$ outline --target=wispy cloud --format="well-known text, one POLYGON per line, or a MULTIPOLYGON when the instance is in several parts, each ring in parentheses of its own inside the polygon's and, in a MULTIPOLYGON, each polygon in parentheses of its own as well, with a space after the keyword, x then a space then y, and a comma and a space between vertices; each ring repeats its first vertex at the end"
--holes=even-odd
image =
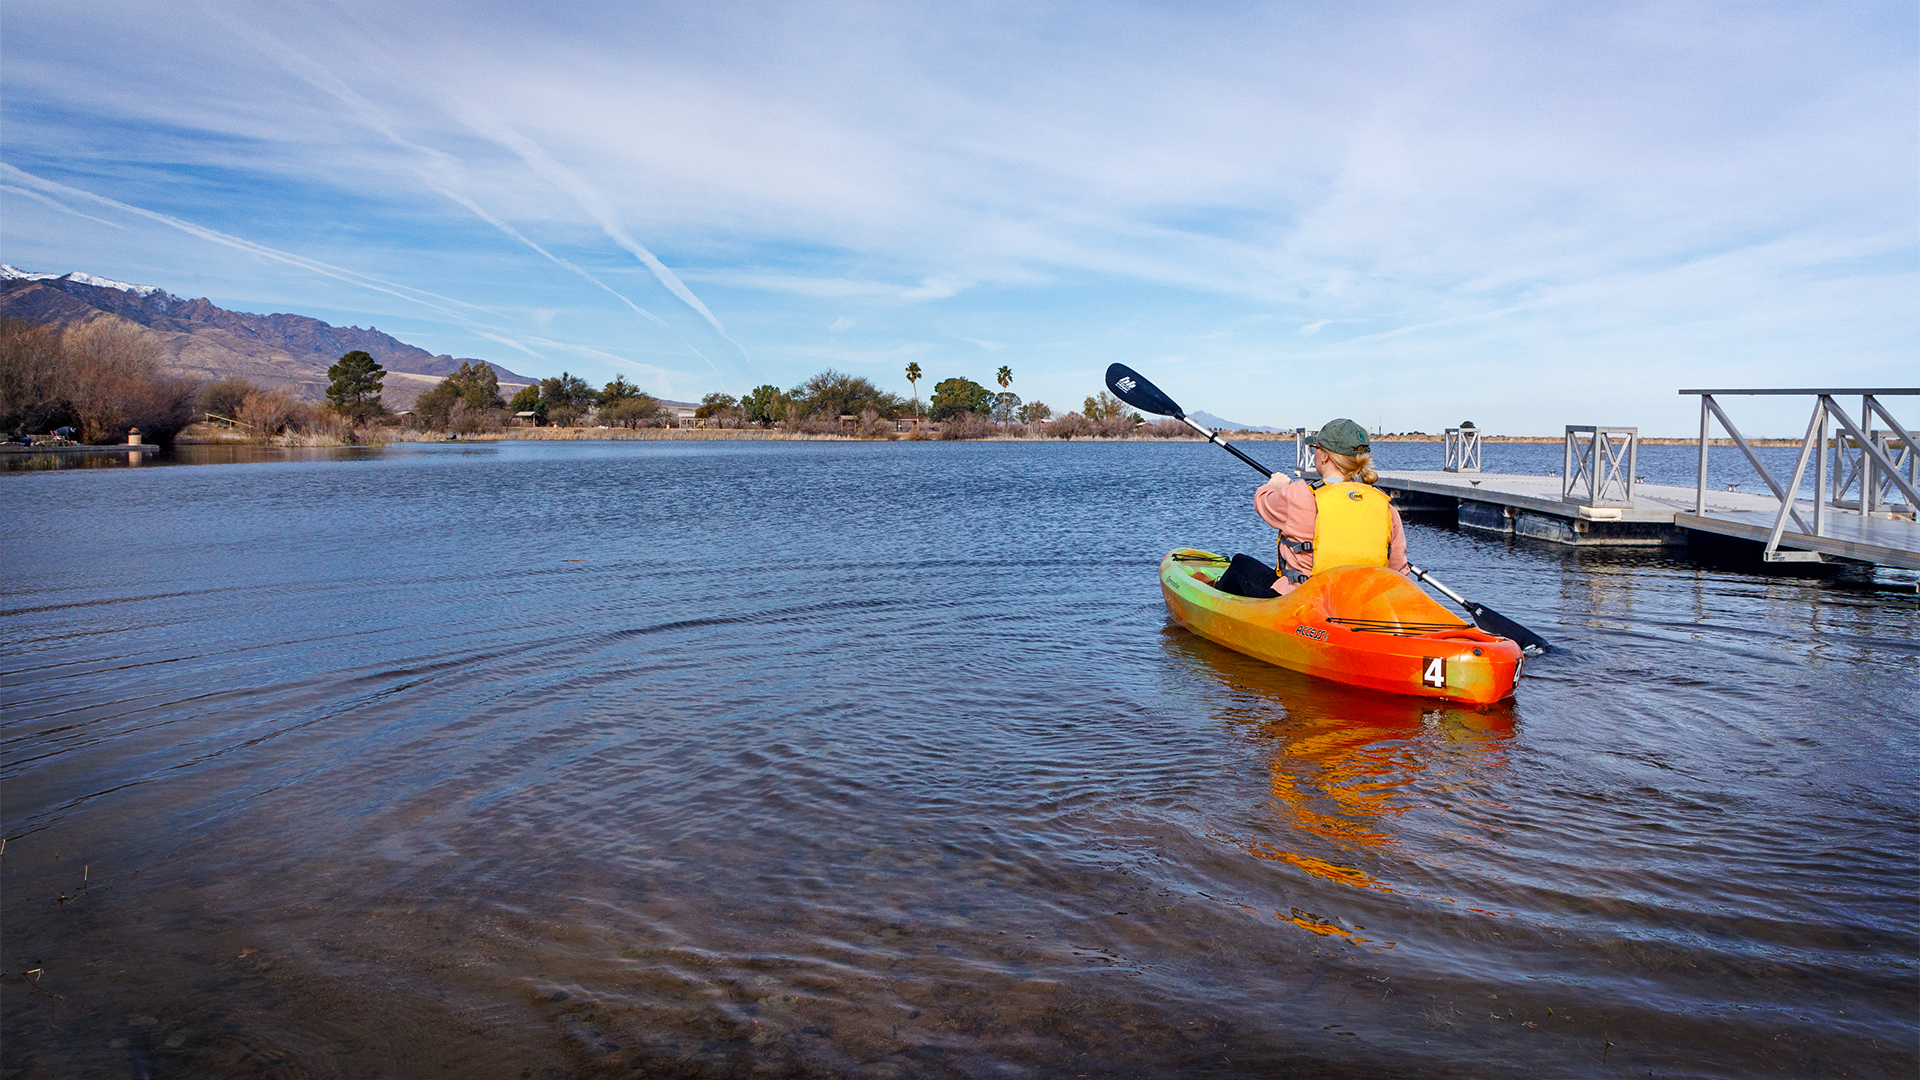
POLYGON ((559 256, 524 235, 519 229, 492 213, 467 193, 464 162, 450 154, 402 137, 384 112, 311 57, 285 45, 271 34, 236 19, 228 19, 228 26, 248 37, 287 72, 346 105, 357 119, 418 159, 414 169, 426 186, 457 204, 507 236, 614 297, 642 317, 664 328, 667 323, 573 262, 559 256))
POLYGON ((949 278, 925 278, 914 286, 840 277, 820 277, 748 271, 718 270, 689 271, 686 277, 736 288, 751 289, 818 298, 865 298, 909 303, 944 299, 957 295, 969 286, 970 282, 949 278))
POLYGON ((0 173, 19 184, 92 202, 141 217, 220 245, 313 272, 329 278, 427 307, 440 314, 470 323, 468 317, 444 305, 456 305, 474 310, 486 310, 452 298, 373 277, 307 257, 279 250, 180 219, 35 176, 7 163, 0 162, 0 173), (421 297, 430 297, 444 304, 433 303, 421 297))

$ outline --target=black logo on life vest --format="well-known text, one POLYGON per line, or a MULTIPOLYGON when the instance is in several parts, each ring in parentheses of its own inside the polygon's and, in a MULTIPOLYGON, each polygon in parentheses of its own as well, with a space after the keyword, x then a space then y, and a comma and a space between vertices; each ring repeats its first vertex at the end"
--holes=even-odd
POLYGON ((1446 685, 1445 669, 1446 663, 1444 658, 1434 657, 1423 658, 1421 682, 1426 686, 1440 689, 1444 689, 1446 685))
POLYGON ((1348 498, 1355 501, 1361 501, 1364 497, 1362 493, 1358 490, 1352 490, 1347 493, 1348 498))

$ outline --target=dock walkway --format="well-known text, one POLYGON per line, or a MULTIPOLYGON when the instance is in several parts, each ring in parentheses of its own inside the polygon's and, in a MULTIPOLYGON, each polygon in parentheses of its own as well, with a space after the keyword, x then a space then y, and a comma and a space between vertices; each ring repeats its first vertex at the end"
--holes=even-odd
POLYGON ((33 455, 76 455, 126 453, 157 453, 163 448, 157 444, 134 443, 95 445, 76 444, 60 445, 26 445, 15 443, 0 443, 0 454, 33 455))

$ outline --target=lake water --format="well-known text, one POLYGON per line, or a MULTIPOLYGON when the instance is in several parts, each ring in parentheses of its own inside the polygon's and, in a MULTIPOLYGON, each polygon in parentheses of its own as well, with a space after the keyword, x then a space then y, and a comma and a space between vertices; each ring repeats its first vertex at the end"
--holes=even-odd
MULTIPOLYGON (((1577 551, 1411 523, 1415 560, 1554 641, 1507 704, 1480 712, 1345 689, 1225 652, 1168 624, 1154 567, 1175 545, 1272 553, 1250 504, 1251 470, 1201 443, 619 443, 436 445, 195 467, 84 469, 1 476, 0 832, 1 1016, 7 1077, 1093 1076, 1912 1077, 1920 1067, 1920 606, 1910 573, 1778 578, 1655 552, 1577 551)), ((1382 464, 1415 466, 1439 448, 1385 446, 1382 464)))

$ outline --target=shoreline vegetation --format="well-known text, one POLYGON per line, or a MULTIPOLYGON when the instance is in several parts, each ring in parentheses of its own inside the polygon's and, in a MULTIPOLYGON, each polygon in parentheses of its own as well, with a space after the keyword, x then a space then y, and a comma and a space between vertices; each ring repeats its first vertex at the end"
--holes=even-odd
MULTIPOLYGON (((520 427, 466 434, 416 430, 396 427, 377 427, 355 430, 356 441, 324 441, 313 438, 264 438, 207 424, 194 424, 175 436, 178 443, 192 445, 248 445, 289 447, 358 446, 438 442, 569 441, 823 441, 854 442, 889 441, 885 436, 869 436, 856 433, 789 431, 780 429, 675 427, 630 429, 605 427, 520 427)), ((1187 431, 1175 434, 1125 434, 1076 436, 1079 441, 1107 442, 1184 440, 1201 441, 1197 434, 1187 431)), ((1067 441, 1061 437, 1029 433, 994 433, 968 437, 966 441, 1025 442, 1067 441)), ((1562 444, 1563 436, 1482 436, 1483 444, 1562 444)), ((1221 432, 1233 442, 1292 442, 1293 433, 1221 432)), ((1373 437, 1375 443, 1443 443, 1444 437, 1412 434, 1373 437)), ((1697 438, 1641 437, 1643 445, 1697 446, 1697 438)), ((1800 439, 1756 438, 1747 440, 1754 446, 1799 446, 1800 439)), ((898 441, 945 441, 935 431, 913 440, 909 433, 896 436, 898 441)), ((1731 438, 1715 438, 1708 441, 1714 447, 1734 447, 1731 438)))
MULTIPOLYGON (((0 432, 20 451, 122 444, 131 436, 152 444, 241 445, 318 448, 442 441, 900 441, 1197 440, 1201 437, 1179 420, 1144 418, 1103 389, 1064 415, 1012 392, 1013 371, 1004 365, 997 371, 998 393, 961 376, 940 380, 923 406, 917 385, 925 375, 916 362, 904 372, 916 391, 910 401, 864 378, 828 369, 787 390, 764 384, 741 396, 708 393, 696 407, 662 402, 619 376, 598 391, 568 372, 525 387, 503 401, 496 371, 484 361, 464 363, 399 414, 381 402, 385 369, 365 351, 349 351, 330 368, 324 402, 313 402, 236 377, 198 384, 163 371, 159 346, 120 321, 103 317, 60 330, 19 320, 0 320, 0 432)), ((1232 442, 1292 442, 1296 432, 1221 431, 1232 442)), ((1442 434, 1375 433, 1379 443, 1442 443, 1442 434)), ((1562 437, 1482 434, 1481 443, 1561 443, 1562 437)), ((1640 438, 1647 445, 1697 445, 1697 438, 1640 438)), ((1754 445, 1798 446, 1796 439, 1752 439, 1754 445)))

